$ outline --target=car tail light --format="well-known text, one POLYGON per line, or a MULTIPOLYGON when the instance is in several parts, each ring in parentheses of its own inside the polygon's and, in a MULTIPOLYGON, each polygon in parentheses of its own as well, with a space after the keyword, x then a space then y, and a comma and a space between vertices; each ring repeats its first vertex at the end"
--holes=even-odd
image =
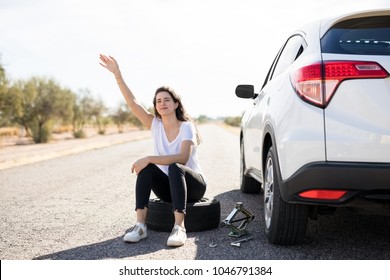
POLYGON ((311 199, 328 200, 337 200, 339 199, 347 193, 347 191, 343 190, 329 190, 317 189, 313 189, 315 190, 310 190, 302 192, 298 194, 301 198, 311 199))
POLYGON ((350 79, 387 78, 389 75, 386 70, 382 68, 377 62, 355 61, 325 61, 322 63, 318 63, 306 66, 299 69, 292 73, 290 77, 291 82, 297 93, 302 99, 310 103, 319 107, 324 108, 327 106, 340 83, 345 80, 350 79))

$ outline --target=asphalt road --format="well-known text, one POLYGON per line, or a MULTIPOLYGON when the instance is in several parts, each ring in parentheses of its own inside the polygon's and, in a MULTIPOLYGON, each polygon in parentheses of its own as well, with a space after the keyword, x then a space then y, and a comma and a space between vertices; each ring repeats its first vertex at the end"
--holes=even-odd
POLYGON ((207 231, 189 233, 186 246, 172 249, 167 247, 166 243, 169 233, 150 231, 148 238, 136 244, 129 244, 122 241, 123 235, 135 222, 133 187, 137 176, 130 174, 131 162, 152 152, 152 144, 150 139, 131 142, 91 151, 0 171, 0 259, 74 259, 136 259, 140 260, 153 259, 167 260, 172 259, 190 260, 221 259, 255 259, 278 260, 297 259, 301 260, 314 259, 320 260, 327 259, 390 259, 390 217, 372 216, 358 216, 342 210, 331 216, 321 216, 317 221, 309 221, 306 241, 304 245, 287 247, 270 245, 267 241, 264 232, 262 196, 241 194, 239 190, 239 150, 238 135, 219 126, 203 124, 200 128, 204 142, 199 148, 200 160, 208 180, 207 198, 218 198, 221 204, 221 221, 233 210, 235 202, 242 201, 246 209, 255 214, 255 219, 248 227, 249 234, 255 238, 239 247, 230 246, 231 239, 228 235, 229 229, 225 227, 207 231), (208 246, 212 240, 218 246, 212 247, 208 246))

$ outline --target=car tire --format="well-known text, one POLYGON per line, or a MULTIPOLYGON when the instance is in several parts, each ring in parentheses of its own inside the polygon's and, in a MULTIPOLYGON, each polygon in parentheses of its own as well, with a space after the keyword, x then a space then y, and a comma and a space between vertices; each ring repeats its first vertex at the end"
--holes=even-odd
MULTIPOLYGON (((217 228, 220 224, 220 202, 215 199, 210 200, 206 198, 202 198, 200 201, 193 203, 187 203, 185 223, 186 231, 189 232, 202 231, 217 228)), ((157 231, 169 232, 173 229, 174 221, 173 208, 172 203, 165 202, 159 199, 150 199, 149 202, 146 223, 149 229, 157 231)))
POLYGON ((306 230, 308 218, 308 208, 306 205, 286 203, 281 197, 280 188, 280 181, 281 181, 276 154, 273 148, 271 147, 268 152, 265 165, 264 178, 264 207, 265 229, 266 236, 270 243, 280 245, 296 245, 302 243, 306 235, 306 230))
POLYGON ((260 193, 261 189, 261 185, 258 181, 251 177, 246 175, 245 174, 246 164, 245 166, 244 148, 243 141, 241 141, 240 146, 240 189, 242 193, 254 194, 259 193, 260 193))

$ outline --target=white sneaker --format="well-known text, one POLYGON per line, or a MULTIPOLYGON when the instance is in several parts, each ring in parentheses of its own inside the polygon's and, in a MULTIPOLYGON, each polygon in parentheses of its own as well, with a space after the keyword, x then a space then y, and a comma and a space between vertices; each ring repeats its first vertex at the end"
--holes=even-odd
POLYGON ((125 242, 138 242, 142 239, 146 238, 147 236, 147 228, 144 224, 137 222, 135 226, 131 229, 131 231, 126 234, 125 234, 124 238, 123 238, 125 242))
POLYGON ((187 238, 186 231, 184 228, 178 225, 175 225, 167 241, 167 246, 176 247, 184 245, 185 242, 187 238))

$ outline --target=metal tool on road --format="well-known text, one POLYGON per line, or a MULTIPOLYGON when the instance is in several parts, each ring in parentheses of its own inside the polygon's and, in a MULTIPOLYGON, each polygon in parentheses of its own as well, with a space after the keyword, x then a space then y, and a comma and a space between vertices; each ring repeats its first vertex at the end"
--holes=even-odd
POLYGON ((240 237, 247 234, 247 232, 246 228, 250 222, 254 219, 254 215, 244 208, 242 202, 237 202, 234 209, 232 211, 228 216, 221 224, 221 226, 229 226, 231 229, 231 233, 230 231, 229 236, 234 237, 240 237), (234 219, 239 214, 244 216, 244 217, 234 220, 234 219), (237 226, 236 227, 235 223, 239 223, 237 222, 242 222, 237 226))
POLYGON ((210 238, 210 242, 209 247, 214 248, 218 246, 219 245, 215 243, 213 238, 211 236, 210 238))
POLYGON ((254 238, 252 236, 248 236, 250 237, 245 238, 232 242, 231 241, 231 245, 237 247, 241 247, 241 243, 246 242, 254 238))

